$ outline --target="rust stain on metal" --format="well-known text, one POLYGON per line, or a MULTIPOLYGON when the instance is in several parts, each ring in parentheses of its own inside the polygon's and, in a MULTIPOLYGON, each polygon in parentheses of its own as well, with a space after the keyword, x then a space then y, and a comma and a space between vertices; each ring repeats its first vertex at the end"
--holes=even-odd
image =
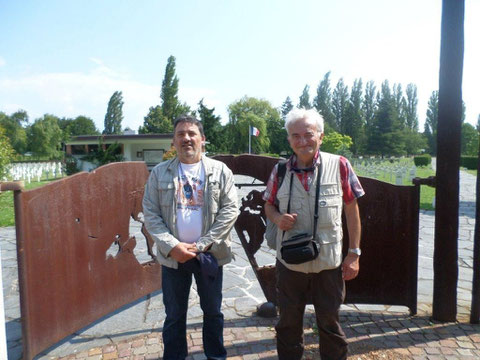
POLYGON ((151 262, 140 264, 133 253, 138 241, 129 234, 130 218, 141 221, 140 215, 144 185, 148 177, 148 170, 143 162, 109 164, 90 173, 80 173, 33 190, 15 193, 18 260, 24 348, 24 358, 29 359, 74 332, 124 305, 161 288, 161 267, 154 261, 152 249, 153 241, 144 228, 142 232, 146 235, 151 262), (112 244, 117 244, 118 250, 115 256, 105 256, 112 244))

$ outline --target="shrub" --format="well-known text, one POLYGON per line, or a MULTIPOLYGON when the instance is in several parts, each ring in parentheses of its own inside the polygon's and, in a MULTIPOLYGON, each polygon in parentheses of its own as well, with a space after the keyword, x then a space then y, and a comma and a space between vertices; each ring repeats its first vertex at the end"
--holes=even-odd
POLYGON ((176 149, 172 146, 171 146, 170 150, 165 153, 164 154, 162 159, 163 161, 172 159, 173 158, 177 155, 176 149))
POLYGON ((419 155, 414 157, 414 162, 415 166, 419 167, 422 166, 427 166, 431 164, 431 155, 427 154, 423 154, 425 155, 419 155))
POLYGON ((65 172, 68 176, 76 173, 80 171, 79 167, 78 169, 77 159, 71 155, 67 155, 65 158, 64 162, 65 164, 65 172))
POLYGON ((470 170, 477 170, 478 164, 478 156, 461 156, 461 158, 460 165, 470 170))

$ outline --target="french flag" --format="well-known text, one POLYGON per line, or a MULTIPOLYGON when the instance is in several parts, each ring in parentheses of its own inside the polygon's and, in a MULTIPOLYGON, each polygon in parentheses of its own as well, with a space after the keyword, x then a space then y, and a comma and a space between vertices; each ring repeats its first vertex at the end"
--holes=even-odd
POLYGON ((250 126, 250 135, 252 135, 258 137, 260 133, 258 129, 256 127, 250 126))

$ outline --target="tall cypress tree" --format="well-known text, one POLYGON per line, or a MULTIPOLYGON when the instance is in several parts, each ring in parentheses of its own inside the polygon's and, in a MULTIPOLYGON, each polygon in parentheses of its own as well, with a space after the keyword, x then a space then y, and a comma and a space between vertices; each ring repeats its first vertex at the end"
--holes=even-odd
POLYGON ((312 107, 310 103, 309 94, 309 85, 305 85, 305 86, 299 99, 299 101, 298 108, 311 109, 312 107))
POLYGON ((393 89, 393 94, 394 110, 396 113, 396 117, 398 121, 397 124, 400 128, 404 127, 406 123, 406 117, 404 112, 406 103, 406 101, 403 95, 403 92, 401 84, 394 84, 393 89))
POLYGON ((319 84, 317 88, 317 94, 313 100, 313 104, 315 108, 323 117, 325 121, 326 129, 331 128, 334 130, 336 130, 335 118, 332 112, 331 97, 330 81, 329 77, 331 72, 327 72, 324 76, 323 80, 319 84))
POLYGON ((163 111, 161 106, 158 105, 154 107, 153 106, 149 108, 149 112, 144 118, 144 125, 139 127, 139 134, 156 133, 169 133, 173 131, 173 126, 172 121, 163 115, 163 111))
POLYGON ((111 97, 108 104, 107 110, 104 121, 104 129, 103 134, 120 134, 122 131, 121 125, 123 118, 123 114, 122 110, 124 102, 123 103, 122 91, 115 91, 111 97))
POLYGON ((362 106, 365 119, 366 134, 368 138, 370 136, 370 132, 373 128, 374 124, 373 123, 377 105, 376 100, 376 87, 373 81, 369 81, 366 85, 365 89, 365 93, 362 106))
POLYGON ((427 138, 428 146, 429 144, 430 154, 436 155, 437 149, 437 142, 436 140, 437 136, 438 114, 438 91, 433 91, 430 97, 428 104, 425 123, 424 128, 424 133, 427 138))
POLYGON ((175 56, 170 56, 167 61, 164 78, 162 83, 161 94, 160 93, 162 111, 163 115, 173 123, 176 117, 179 115, 178 110, 178 86, 179 80, 175 73, 175 56))
POLYGON ((209 144, 207 146, 206 150, 209 152, 218 153, 226 151, 226 141, 225 133, 222 126, 220 121, 221 117, 214 114, 215 108, 210 109, 203 104, 203 98, 198 104, 198 116, 202 123, 206 140, 209 144))
POLYGON ((287 97, 283 103, 280 110, 282 119, 285 121, 286 115, 292 110, 294 106, 289 96, 287 96, 287 97))
POLYGON ((404 105, 404 110, 406 127, 411 130, 417 132, 418 130, 418 124, 417 107, 418 103, 417 92, 417 86, 411 83, 407 85, 406 92, 406 101, 404 105))
POLYGON ((361 79, 355 79, 346 107, 344 119, 344 127, 345 131, 344 135, 347 135, 351 137, 353 142, 352 150, 355 154, 364 151, 364 117, 362 107, 362 100, 363 84, 361 79))
POLYGON ((332 101, 332 109, 335 119, 336 127, 340 133, 345 134, 345 112, 348 99, 348 87, 344 83, 343 78, 340 78, 333 92, 332 101))

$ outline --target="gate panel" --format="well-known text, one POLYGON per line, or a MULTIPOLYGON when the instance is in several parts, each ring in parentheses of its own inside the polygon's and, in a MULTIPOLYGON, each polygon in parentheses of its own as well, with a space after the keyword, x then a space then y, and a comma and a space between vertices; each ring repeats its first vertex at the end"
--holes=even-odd
MULTIPOLYGON (((145 183, 148 177, 148 170, 143 162, 109 164, 89 173, 80 173, 34 190, 15 192, 15 206, 20 294, 23 332, 24 358, 30 359, 40 352, 76 331, 120 307, 161 288, 161 267, 153 260, 143 264, 139 263, 133 252, 137 240, 129 234, 129 224, 132 217, 138 222, 145 183), (106 254, 114 243, 118 252, 114 255, 106 254)), ((151 249, 154 242, 142 226, 142 231, 147 239, 149 255, 153 256, 151 249)))
MULTIPOLYGON (((356 279, 346 282, 346 303, 380 304, 401 305, 409 307, 411 314, 416 314, 417 310, 418 235, 419 223, 419 186, 397 186, 373 179, 360 177, 360 181, 365 191, 365 195, 358 200, 362 226, 360 269, 359 275, 356 279)), ((344 256, 348 250, 348 233, 345 219, 343 223, 344 231, 344 256)))
MULTIPOLYGON (((360 273, 356 279, 346 282, 347 293, 345 303, 403 305, 409 307, 411 313, 415 314, 417 310, 418 229, 419 225, 419 185, 411 186, 397 186, 373 179, 360 177, 360 181, 366 192, 358 201, 362 226, 362 233, 360 265, 360 273)), ((262 243, 265 229, 265 214, 263 208, 264 202, 259 191, 253 190, 242 202, 241 211, 236 223, 235 228, 267 300, 276 303, 275 280, 275 266, 258 266, 255 255, 262 243)), ((218 156, 217 159, 225 162, 235 174, 248 175, 265 182, 278 159, 253 155, 242 155, 240 156, 218 156)), ((348 232, 344 221, 344 256, 348 249, 348 232)))

